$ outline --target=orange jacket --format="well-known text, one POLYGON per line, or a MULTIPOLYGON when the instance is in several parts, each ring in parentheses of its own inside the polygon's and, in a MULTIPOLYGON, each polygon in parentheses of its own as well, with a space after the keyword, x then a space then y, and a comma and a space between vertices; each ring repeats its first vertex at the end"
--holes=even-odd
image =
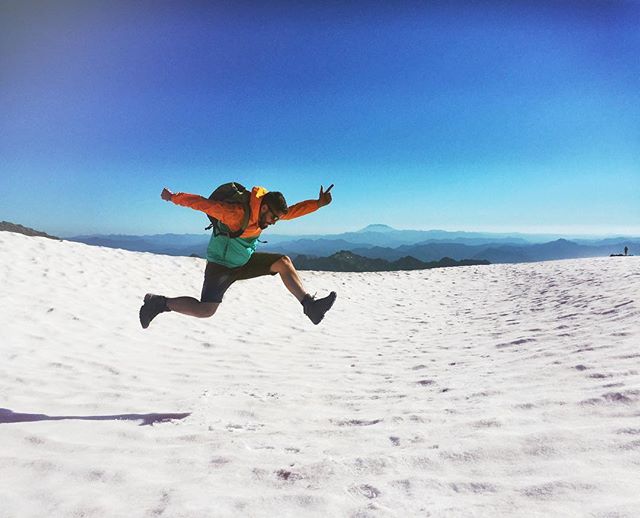
MULTIPOLYGON (((170 200, 177 205, 188 207, 205 213, 216 218, 229 227, 230 231, 236 231, 241 228, 244 215, 244 208, 238 204, 210 200, 199 195, 183 193, 175 193, 170 200)), ((253 238, 259 236, 262 231, 258 224, 261 203, 261 199, 268 191, 262 187, 253 187, 250 196, 250 216, 248 225, 240 238, 253 238)), ((282 216, 279 220, 291 220, 316 211, 319 207, 317 199, 303 201, 290 206, 287 213, 282 216)))

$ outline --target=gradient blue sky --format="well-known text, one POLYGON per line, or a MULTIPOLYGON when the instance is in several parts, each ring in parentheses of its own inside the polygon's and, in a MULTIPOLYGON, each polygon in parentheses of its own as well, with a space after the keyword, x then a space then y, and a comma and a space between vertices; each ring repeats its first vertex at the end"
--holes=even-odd
POLYGON ((63 236, 85 233, 189 233, 202 231, 204 215, 160 200, 161 187, 208 195, 216 185, 232 180, 282 191, 290 203, 317 196, 320 184, 335 183, 333 204, 312 215, 274 227, 278 233, 327 233, 355 230, 371 223, 385 223, 398 228, 640 235, 640 3, 616 1, 519 1, 506 2, 151 2, 1 2, 0 19, 0 218, 63 236))

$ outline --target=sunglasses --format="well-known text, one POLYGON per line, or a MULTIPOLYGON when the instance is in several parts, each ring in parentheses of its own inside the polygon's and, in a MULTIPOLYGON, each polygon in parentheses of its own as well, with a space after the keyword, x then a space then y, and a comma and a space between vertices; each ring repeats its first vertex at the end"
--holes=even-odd
POLYGON ((267 207, 268 211, 271 215, 271 219, 275 222, 277 222, 280 218, 272 208, 267 204, 267 207))

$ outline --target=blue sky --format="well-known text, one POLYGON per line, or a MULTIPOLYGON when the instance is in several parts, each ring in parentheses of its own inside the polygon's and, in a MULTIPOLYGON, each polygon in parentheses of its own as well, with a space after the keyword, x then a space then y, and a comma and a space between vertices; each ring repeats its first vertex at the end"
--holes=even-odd
POLYGON ((0 7, 0 218, 64 236, 86 233, 189 233, 202 231, 204 215, 160 200, 161 187, 207 195, 219 184, 232 180, 282 191, 290 203, 317 196, 320 185, 334 183, 334 203, 316 214, 274 227, 278 233, 327 233, 355 230, 371 223, 385 223, 398 228, 640 235, 640 2, 586 1, 443 2, 139 2, 3 2, 0 7))

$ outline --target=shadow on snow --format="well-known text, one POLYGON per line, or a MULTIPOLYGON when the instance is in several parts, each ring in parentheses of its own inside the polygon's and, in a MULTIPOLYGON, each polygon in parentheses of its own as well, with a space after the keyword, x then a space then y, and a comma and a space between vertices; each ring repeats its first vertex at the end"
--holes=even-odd
POLYGON ((160 413, 138 414, 105 415, 91 416, 51 416, 43 414, 39 414, 17 413, 5 408, 0 408, 0 424, 29 422, 44 421, 73 420, 106 421, 112 420, 141 421, 140 426, 151 425, 164 422, 183 419, 189 416, 191 413, 160 413))

